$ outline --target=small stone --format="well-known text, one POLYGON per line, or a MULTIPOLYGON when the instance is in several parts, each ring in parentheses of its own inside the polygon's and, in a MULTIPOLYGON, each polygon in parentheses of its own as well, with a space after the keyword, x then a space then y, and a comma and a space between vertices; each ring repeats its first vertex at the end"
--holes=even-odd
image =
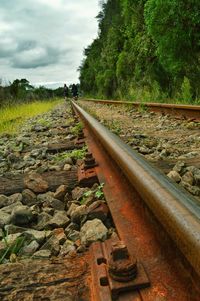
POLYGON ((183 170, 185 166, 185 163, 181 161, 178 161, 174 167, 173 166, 173 170, 180 174, 182 174, 183 170))
POLYGON ((41 174, 48 171, 48 166, 44 165, 43 166, 39 166, 36 171, 37 173, 41 174))
POLYGON ((94 195, 95 194, 93 194, 89 196, 84 199, 84 205, 86 205, 88 207, 96 201, 96 199, 94 195))
POLYGON ((187 183, 192 186, 194 181, 194 179, 193 175, 191 171, 189 171, 185 173, 182 177, 182 181, 186 183, 187 183))
POLYGON ((34 240, 36 241, 40 244, 42 244, 44 241, 46 237, 46 235, 45 231, 38 231, 33 229, 29 229, 24 232, 24 233, 30 240, 34 240))
POLYGON ((22 191, 22 194, 23 198, 22 203, 25 205, 30 206, 34 205, 37 201, 37 198, 34 192, 29 189, 26 189, 22 191))
POLYGON ((10 205, 14 203, 13 199, 11 199, 8 197, 4 195, 0 195, 0 208, 2 208, 10 205))
POLYGON ((72 241, 74 242, 78 240, 80 237, 80 233, 79 232, 75 230, 71 230, 68 235, 67 238, 72 241))
POLYGON ((80 207, 76 204, 74 203, 72 203, 69 208, 67 212, 67 215, 70 216, 71 216, 72 212, 74 212, 76 208, 80 207))
POLYGON ((88 214, 87 218, 91 220, 96 218, 101 220, 103 222, 105 221, 108 215, 109 211, 108 207, 104 202, 99 200, 100 201, 96 201, 91 204, 88 209, 88 214))
POLYGON ((192 186, 189 184, 183 181, 181 181, 180 185, 181 183, 181 187, 182 186, 189 192, 193 195, 198 196, 200 196, 200 188, 196 186, 192 186))
POLYGON ((55 209, 53 208, 47 207, 43 207, 43 212, 44 212, 52 216, 54 215, 55 209))
POLYGON ((64 171, 68 171, 71 170, 72 166, 69 164, 65 164, 63 168, 64 171))
POLYGON ((30 154, 30 156, 34 157, 35 158, 36 158, 40 155, 41 151, 41 149, 33 149, 30 154))
POLYGON ((144 134, 142 133, 141 133, 137 134, 134 134, 134 138, 139 139, 143 139, 148 137, 144 134))
POLYGON ((30 207, 30 209, 33 213, 37 214, 41 213, 41 211, 40 204, 38 203, 35 204, 30 207))
POLYGON ((22 227, 21 227, 10 224, 11 225, 7 225, 4 227, 8 234, 22 233, 28 230, 26 229, 28 228, 22 227))
POLYGON ((88 209, 86 205, 80 205, 82 206, 78 206, 73 212, 72 210, 71 217, 71 221, 75 223, 80 224, 83 218, 87 215, 88 209))
POLYGON ((54 198, 59 200, 63 200, 64 197, 67 191, 67 187, 66 185, 63 185, 59 186, 54 194, 54 198))
POLYGON ((14 209, 11 215, 11 223, 18 226, 28 225, 29 224, 33 221, 34 217, 31 211, 28 207, 24 206, 21 206, 14 209))
POLYGON ((9 201, 10 199, 11 203, 22 202, 22 194, 20 193, 16 193, 14 194, 10 196, 9 197, 9 201))
POLYGON ((77 251, 76 249, 77 253, 82 253, 86 251, 86 247, 84 245, 80 245, 77 249, 77 251))
POLYGON ((140 153, 146 155, 144 154, 148 154, 152 151, 146 147, 140 147, 139 150, 140 153))
POLYGON ((54 197, 54 193, 49 191, 43 194, 38 194, 37 196, 37 200, 41 203, 42 203, 49 200, 49 199, 54 197))
POLYGON ((178 159, 188 159, 193 158, 199 155, 199 153, 195 151, 191 152, 190 152, 186 154, 179 156, 178 159))
POLYGON ((197 186, 191 186, 189 190, 189 192, 195 196, 200 196, 200 188, 197 186))
POLYGON ((51 171, 61 171, 61 167, 57 165, 52 165, 54 166, 50 166, 49 169, 51 171))
POLYGON ((35 192, 36 193, 42 193, 47 191, 48 187, 48 183, 43 179, 41 175, 34 173, 30 174, 29 175, 24 181, 26 187, 31 190, 35 192))
POLYGON ((73 242, 69 240, 64 241, 66 242, 61 247, 60 255, 63 256, 68 255, 70 253, 75 251, 76 249, 73 242))
POLYGON ((10 245, 11 245, 23 234, 19 233, 14 233, 16 234, 11 234, 7 235, 6 239, 9 246, 10 245))
POLYGON ((58 229, 54 229, 51 233, 51 236, 55 236, 58 240, 60 245, 63 245, 67 238, 66 236, 63 228, 56 228, 58 229))
POLYGON ((13 210, 18 208, 19 207, 23 206, 24 205, 20 202, 15 202, 17 203, 14 203, 8 206, 7 206, 4 207, 0 210, 6 213, 10 214, 14 211, 13 210))
POLYGON ((51 197, 52 198, 48 198, 48 200, 43 203, 43 207, 51 207, 55 209, 56 210, 64 210, 65 208, 65 204, 59 200, 51 197))
POLYGON ((198 185, 200 186, 200 169, 196 168, 193 170, 193 172, 195 185, 199 186, 198 185))
POLYGON ((47 258, 47 259, 51 257, 51 251, 49 250, 40 250, 36 252, 35 252, 33 256, 33 258, 38 259, 42 258, 43 259, 47 258))
POLYGON ((14 263, 17 262, 17 255, 13 253, 11 254, 9 259, 10 263, 14 263))
POLYGON ((80 235, 81 241, 82 244, 88 246, 92 243, 96 241, 102 241, 106 240, 108 234, 108 230, 107 229, 104 225, 101 220, 95 219, 91 221, 87 221, 82 227, 80 231, 80 235))
POLYGON ((71 201, 71 197, 69 193, 67 192, 64 197, 63 203, 64 202, 67 206, 68 204, 68 202, 71 201))
POLYGON ((193 175, 199 172, 200 172, 200 170, 194 166, 189 166, 185 168, 185 172, 189 171, 192 172, 193 175))
POLYGON ((160 158, 164 158, 168 156, 169 154, 168 150, 164 149, 163 149, 160 154, 159 156, 160 158))
POLYGON ((71 165, 69 166, 73 165, 73 160, 69 157, 68 157, 64 159, 64 163, 67 164, 71 165))
POLYGON ((73 230, 79 231, 79 225, 75 223, 70 223, 65 229, 65 234, 68 235, 70 231, 71 232, 73 230))
POLYGON ((168 177, 177 183, 179 183, 181 181, 181 177, 177 171, 174 170, 170 171, 167 175, 168 177))
POLYGON ((52 218, 46 223, 45 228, 46 229, 47 229, 62 228, 60 227, 65 228, 70 222, 70 220, 67 215, 66 212, 62 211, 56 211, 53 217, 54 218, 52 218))
POLYGON ((51 255, 56 256, 59 254, 60 250, 59 240, 55 237, 57 236, 52 235, 54 236, 51 236, 41 248, 40 250, 49 250, 51 253, 51 255))
POLYGON ((79 201, 82 197, 84 194, 84 193, 88 191, 88 188, 86 188, 76 187, 72 192, 72 199, 75 200, 79 201))
POLYGON ((43 212, 39 214, 38 217, 38 222, 36 226, 35 225, 34 229, 39 230, 44 230, 45 227, 49 220, 50 222, 51 218, 53 217, 45 212, 43 212))
POLYGON ((25 246, 20 250, 20 254, 25 255, 31 255, 36 252, 39 247, 39 243, 38 242, 34 240, 35 241, 30 242, 29 244, 25 246))

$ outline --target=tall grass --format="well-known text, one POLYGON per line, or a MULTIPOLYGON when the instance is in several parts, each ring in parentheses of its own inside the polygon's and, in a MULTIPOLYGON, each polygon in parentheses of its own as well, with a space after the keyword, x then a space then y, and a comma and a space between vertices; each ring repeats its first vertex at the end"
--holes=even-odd
POLYGON ((22 104, 11 106, 4 108, 0 108, 0 134, 5 133, 9 133, 11 134, 17 132, 21 124, 26 120, 37 115, 44 113, 49 111, 57 105, 63 102, 61 99, 56 99, 49 101, 50 100, 32 102, 27 104, 22 104))

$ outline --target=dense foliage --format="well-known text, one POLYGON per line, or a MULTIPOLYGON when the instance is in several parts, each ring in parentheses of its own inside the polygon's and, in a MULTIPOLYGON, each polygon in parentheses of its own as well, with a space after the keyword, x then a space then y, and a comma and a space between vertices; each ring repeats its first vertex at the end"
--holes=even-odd
POLYGON ((162 100, 168 98, 189 102, 194 102, 200 99, 200 88, 199 84, 200 70, 200 0, 193 0, 108 0, 102 2, 102 6, 101 11, 97 17, 99 24, 99 33, 97 38, 84 50, 85 58, 80 67, 80 81, 82 91, 87 95, 98 97, 119 98, 150 100, 162 100))

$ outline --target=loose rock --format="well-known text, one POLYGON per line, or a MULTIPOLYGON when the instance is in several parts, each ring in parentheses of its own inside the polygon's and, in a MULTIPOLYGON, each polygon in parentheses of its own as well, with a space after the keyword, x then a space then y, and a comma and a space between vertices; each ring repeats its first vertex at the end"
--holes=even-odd
POLYGON ((22 203, 25 205, 30 206, 34 205, 37 201, 37 198, 34 192, 29 189, 26 189, 22 191, 22 194, 23 198, 22 203))
POLYGON ((62 211, 56 211, 53 217, 54 218, 52 218, 46 223, 45 228, 46 229, 47 229, 62 228, 60 227, 65 228, 70 222, 70 220, 67 215, 66 212, 62 211))
POLYGON ((174 170, 170 171, 167 175, 168 177, 177 183, 179 183, 181 181, 181 177, 177 171, 174 170))
POLYGON ((28 225, 33 221, 34 217, 31 211, 28 207, 24 206, 21 206, 14 209, 11 215, 11 223, 15 225, 20 226, 28 225))
POLYGON ((29 189, 35 192, 36 193, 41 193, 46 192, 48 188, 48 183, 40 176, 42 175, 36 174, 29 174, 29 175, 25 180, 25 186, 29 189))
POLYGON ((61 246, 60 255, 64 256, 70 253, 75 251, 76 249, 72 241, 68 240, 67 239, 63 246, 61 246))
POLYGON ((81 241, 82 244, 88 246, 93 242, 100 240, 103 241, 107 238, 108 232, 107 228, 104 225, 101 220, 95 219, 91 221, 87 221, 82 227, 80 231, 80 235, 81 241))

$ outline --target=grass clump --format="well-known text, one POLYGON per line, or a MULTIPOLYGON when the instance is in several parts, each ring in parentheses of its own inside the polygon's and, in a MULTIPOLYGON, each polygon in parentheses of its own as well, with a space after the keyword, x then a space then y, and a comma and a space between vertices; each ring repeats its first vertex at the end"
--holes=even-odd
POLYGON ((83 124, 80 122, 79 122, 71 129, 71 133, 77 136, 78 136, 78 134, 82 132, 83 128, 83 124))
POLYGON ((103 189, 104 185, 104 183, 102 183, 94 190, 89 190, 84 193, 81 199, 80 204, 83 205, 87 200, 87 198, 93 195, 93 197, 97 200, 102 200, 104 197, 103 189))
POLYGON ((72 152, 67 152, 59 154, 58 153, 55 157, 54 155, 54 160, 55 162, 59 162, 63 161, 68 158, 70 158, 74 160, 83 159, 85 156, 87 151, 87 147, 85 145, 83 148, 71 151, 72 152))
POLYGON ((16 239, 14 242, 10 243, 8 243, 8 235, 7 231, 5 234, 3 231, 3 239, 2 241, 4 242, 5 246, 4 248, 0 250, 0 264, 2 264, 5 262, 9 261, 11 262, 13 258, 17 258, 15 257, 20 254, 21 249, 24 247, 25 243, 25 236, 21 236, 17 238, 16 239))
POLYGON ((51 125, 51 123, 43 118, 41 118, 37 120, 36 124, 38 124, 42 126, 50 127, 51 125))
POLYGON ((59 98, 54 100, 48 101, 39 101, 23 104, 18 105, 10 106, 6 108, 1 108, 0 111, 0 134, 5 133, 13 133, 17 132, 21 124, 26 120, 37 115, 44 113, 49 111, 57 105, 62 102, 59 98))

